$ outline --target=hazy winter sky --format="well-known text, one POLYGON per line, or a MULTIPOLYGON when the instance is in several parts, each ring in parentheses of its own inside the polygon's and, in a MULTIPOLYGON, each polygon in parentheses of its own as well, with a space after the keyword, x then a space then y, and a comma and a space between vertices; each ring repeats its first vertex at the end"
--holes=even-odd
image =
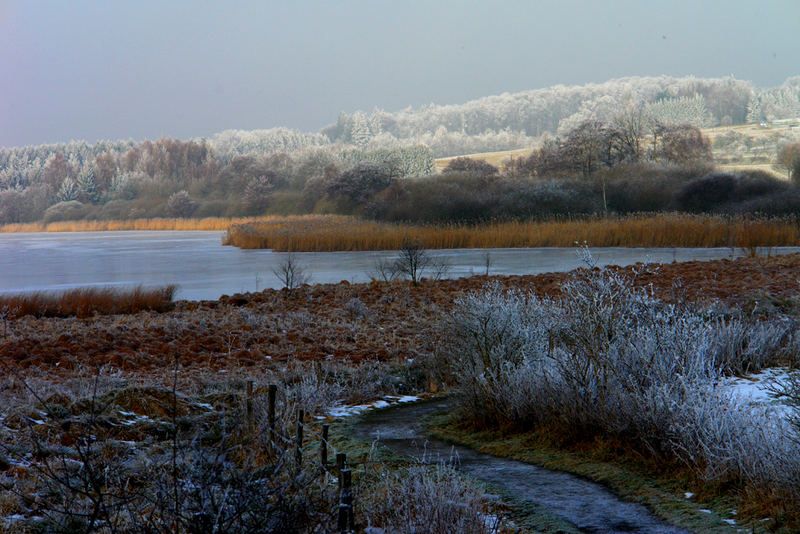
POLYGON ((482 96, 562 84, 579 84, 632 75, 736 76, 763 86, 779 85, 788 75, 800 74, 800 4, 797 0, 541 1, 282 1, 0 0, 0 145, 8 146, 83 139, 92 142, 98 139, 208 136, 227 128, 251 129, 286 126, 312 132, 334 121, 340 111, 369 110, 376 106, 390 111, 430 103, 459 103, 482 96))

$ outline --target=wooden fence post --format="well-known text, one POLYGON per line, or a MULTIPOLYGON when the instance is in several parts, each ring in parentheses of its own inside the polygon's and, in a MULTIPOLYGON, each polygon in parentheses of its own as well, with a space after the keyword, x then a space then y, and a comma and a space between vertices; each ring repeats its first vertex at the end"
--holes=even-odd
POLYGON ((354 531, 353 499, 352 492, 352 478, 350 469, 343 469, 340 474, 340 483, 341 487, 340 498, 340 502, 338 510, 338 528, 341 533, 349 533, 354 531))
POLYGON ((336 454, 335 458, 336 464, 336 473, 338 484, 338 489, 341 494, 342 488, 342 472, 346 466, 346 453, 341 452, 336 454))
POLYGON ((328 454, 327 451, 329 428, 329 424, 322 424, 322 436, 320 444, 320 456, 321 466, 323 470, 327 470, 327 458, 328 454))
POLYGON ((253 396, 254 380, 248 380, 246 386, 245 414, 245 419, 247 431, 252 431, 254 427, 253 400, 253 396))

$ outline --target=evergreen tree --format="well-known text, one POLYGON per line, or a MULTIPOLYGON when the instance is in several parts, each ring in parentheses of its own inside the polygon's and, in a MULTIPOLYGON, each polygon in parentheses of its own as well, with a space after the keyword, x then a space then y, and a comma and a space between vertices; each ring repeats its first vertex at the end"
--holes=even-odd
POLYGON ((747 123, 756 124, 760 123, 764 120, 764 116, 761 107, 760 99, 754 95, 748 103, 747 110, 746 121, 747 123))
POLYGON ((77 199, 78 200, 84 203, 97 203, 99 199, 99 195, 94 174, 91 170, 83 170, 78 176, 76 184, 75 183, 77 199))
POLYGON ((371 138, 371 134, 366 116, 363 112, 357 111, 353 116, 353 124, 351 132, 351 137, 352 143, 360 148, 365 148, 368 144, 371 138))
POLYGON ((57 200, 61 202, 77 200, 78 196, 78 189, 73 179, 68 177, 62 183, 57 194, 57 200))

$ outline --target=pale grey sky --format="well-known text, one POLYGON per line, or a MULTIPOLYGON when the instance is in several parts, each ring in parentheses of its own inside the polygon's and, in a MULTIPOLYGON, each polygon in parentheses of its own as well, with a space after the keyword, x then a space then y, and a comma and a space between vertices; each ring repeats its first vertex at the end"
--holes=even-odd
POLYGON ((658 2, 642 0, 436 1, 263 1, 139 0, 0 0, 0 147, 82 139, 92 142, 100 139, 208 136, 227 128, 253 129, 286 126, 312 132, 334 121, 340 111, 370 110, 375 106, 391 111, 411 105, 459 103, 482 96, 562 84, 579 84, 632 75, 735 76, 766 87, 780 84, 787 76, 800 74, 800 3, 796 0, 675 0, 658 2))

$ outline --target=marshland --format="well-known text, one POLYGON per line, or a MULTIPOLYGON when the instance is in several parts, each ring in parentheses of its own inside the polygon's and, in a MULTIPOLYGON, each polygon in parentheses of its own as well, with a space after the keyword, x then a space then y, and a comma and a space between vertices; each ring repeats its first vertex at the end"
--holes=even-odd
POLYGON ((800 85, 793 52, 799 6, 731 1, 723 11, 709 3, 466 4, 444 0, 431 3, 249 3, 221 5, 6 2, 0 9, 0 62, 6 74, 0 100, 0 531, 14 533, 358 533, 362 534, 630 532, 800 532, 800 85))

